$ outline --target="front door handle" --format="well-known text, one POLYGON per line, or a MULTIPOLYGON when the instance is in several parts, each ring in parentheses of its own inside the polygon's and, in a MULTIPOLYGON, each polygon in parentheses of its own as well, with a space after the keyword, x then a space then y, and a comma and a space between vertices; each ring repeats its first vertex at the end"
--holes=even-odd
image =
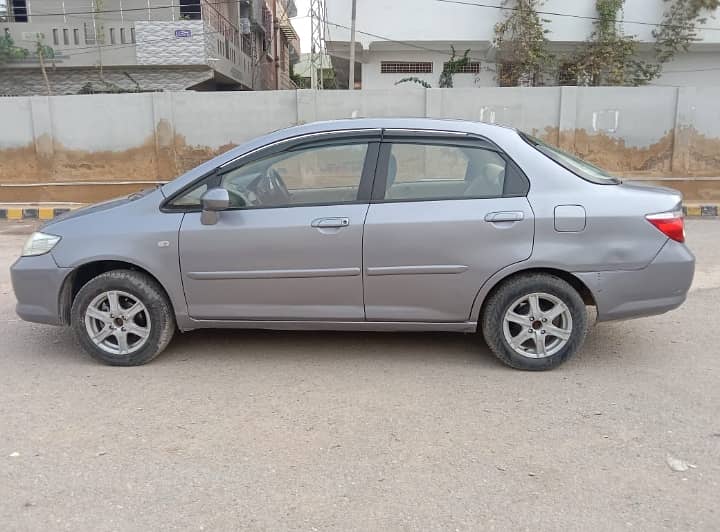
POLYGON ((311 222, 311 226, 317 228, 340 228, 349 226, 350 222, 349 218, 343 217, 333 217, 331 218, 320 218, 316 219, 311 222))
POLYGON ((484 220, 488 222, 494 223, 501 222, 516 222, 524 220, 524 213, 521 211, 502 211, 500 212, 495 212, 489 213, 485 216, 484 220))

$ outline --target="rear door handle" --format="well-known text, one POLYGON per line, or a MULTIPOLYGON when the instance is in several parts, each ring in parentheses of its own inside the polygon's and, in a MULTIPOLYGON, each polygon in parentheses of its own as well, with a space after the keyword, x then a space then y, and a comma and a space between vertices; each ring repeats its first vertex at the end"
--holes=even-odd
POLYGON ((495 212, 489 213, 485 216, 484 221, 494 223, 499 222, 513 222, 522 221, 524 218, 524 213, 521 211, 501 211, 499 212, 495 212))
POLYGON ((312 221, 311 224, 312 227, 321 228, 340 228, 349 226, 350 223, 349 218, 343 217, 333 217, 331 218, 319 218, 312 221))

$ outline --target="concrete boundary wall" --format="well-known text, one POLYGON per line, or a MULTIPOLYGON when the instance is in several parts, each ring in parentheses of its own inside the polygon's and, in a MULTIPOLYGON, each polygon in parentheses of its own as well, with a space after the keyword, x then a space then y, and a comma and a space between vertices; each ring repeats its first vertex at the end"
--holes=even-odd
POLYGON ((0 98, 0 202, 72 201, 87 202, 111 197, 168 180, 235 145, 272 130, 310 121, 359 116, 404 116, 456 118, 511 125, 535 135, 623 176, 654 181, 681 189, 689 200, 720 200, 720 102, 715 88, 684 87, 598 88, 581 87, 432 89, 396 87, 392 89, 351 91, 179 92, 132 94, 0 98))

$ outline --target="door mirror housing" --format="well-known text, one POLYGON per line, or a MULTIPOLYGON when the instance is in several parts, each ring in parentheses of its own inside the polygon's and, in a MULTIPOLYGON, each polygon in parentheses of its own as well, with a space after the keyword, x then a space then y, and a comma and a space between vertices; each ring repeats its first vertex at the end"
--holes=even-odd
POLYGON ((201 223, 204 225, 212 225, 216 224, 219 218, 219 212, 228 209, 230 205, 229 193, 225 188, 217 187, 208 189, 200 198, 202 210, 201 215, 201 223))

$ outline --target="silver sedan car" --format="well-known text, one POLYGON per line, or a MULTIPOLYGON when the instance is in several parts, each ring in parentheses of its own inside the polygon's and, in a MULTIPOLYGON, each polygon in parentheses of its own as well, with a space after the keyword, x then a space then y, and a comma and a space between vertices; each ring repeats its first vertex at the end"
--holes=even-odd
POLYGON ((694 257, 685 245, 681 195, 674 190, 625 184, 600 169, 514 129, 473 122, 429 119, 357 119, 308 124, 271 133, 222 154, 159 188, 77 210, 51 222, 32 235, 11 271, 19 316, 27 321, 72 326, 81 345, 96 359, 112 365, 139 365, 151 360, 164 350, 176 332, 202 328, 233 328, 481 332, 494 355, 513 368, 540 370, 556 367, 580 349, 587 331, 587 306, 595 306, 599 322, 658 314, 678 307, 685 299, 694 275, 694 257))

